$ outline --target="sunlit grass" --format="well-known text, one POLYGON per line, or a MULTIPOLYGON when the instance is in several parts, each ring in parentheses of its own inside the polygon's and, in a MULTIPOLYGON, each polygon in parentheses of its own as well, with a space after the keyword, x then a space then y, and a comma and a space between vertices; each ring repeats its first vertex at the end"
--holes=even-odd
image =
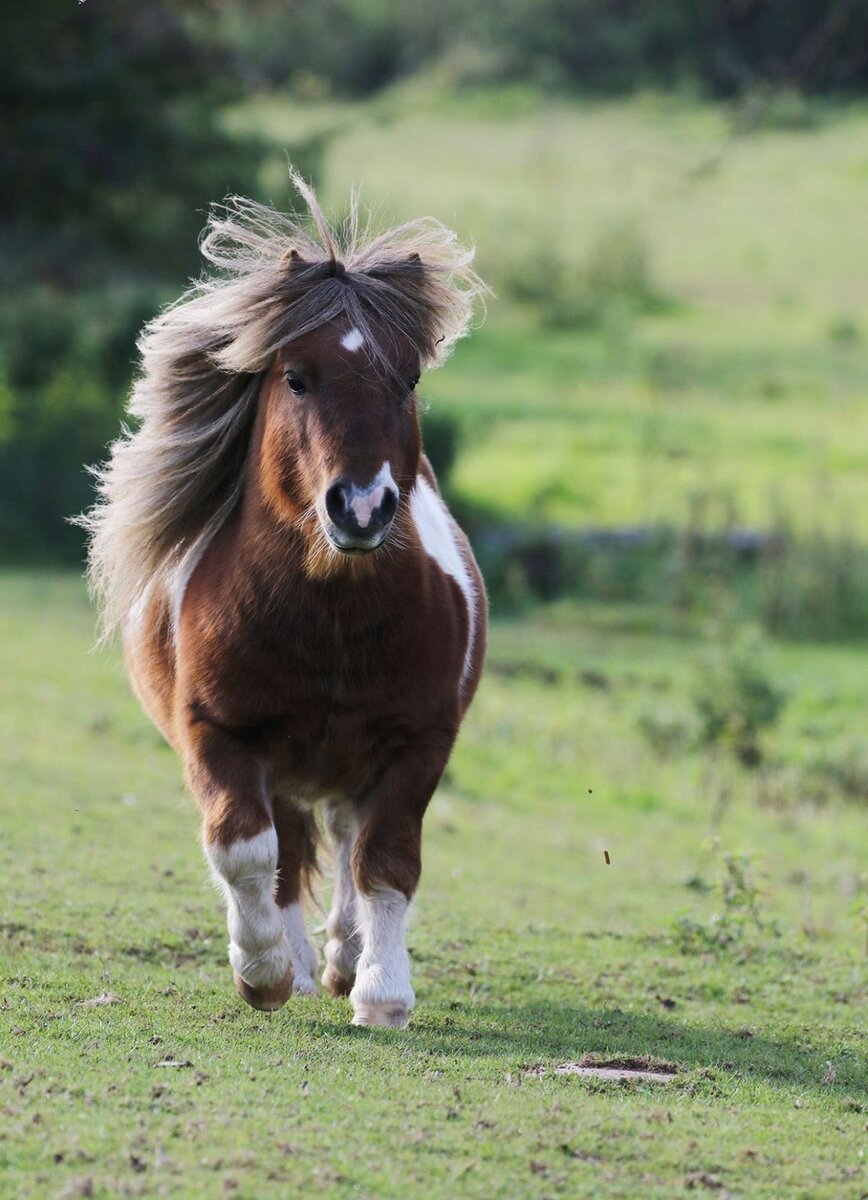
MULTIPOLYGON (((703 640, 649 636, 628 609, 562 607, 493 630, 490 668, 426 824, 424 876, 410 938, 419 1003, 408 1034, 351 1029, 347 1002, 297 1000, 271 1018, 244 1007, 230 985, 223 916, 200 855, 195 807, 181 790, 179 765, 139 712, 116 660, 87 652, 93 625, 80 579, 20 574, 1 578, 0 762, 3 773, 3 969, 0 996, 0 1090, 6 1118, 0 1146, 5 1195, 263 1196, 288 1189, 365 1196, 546 1196, 667 1197, 693 1194, 696 1172, 718 1180, 732 1195, 840 1198, 858 1181, 865 1087, 861 1013, 864 930, 856 910, 864 814, 838 798, 817 809, 794 792, 764 804, 757 778, 735 764, 691 749, 661 759, 638 732, 643 712, 689 708, 690 678, 703 640), (754 853, 763 925, 727 950, 684 952, 676 922, 683 916, 702 932, 720 909, 723 851, 754 853), (588 1053, 675 1062, 675 1083, 625 1087, 551 1074, 552 1066, 588 1053)), ((767 749, 774 771, 839 732, 859 731, 865 702, 865 654, 769 647, 770 670, 794 697, 767 749)), ((315 940, 322 943, 321 914, 310 914, 315 940)))

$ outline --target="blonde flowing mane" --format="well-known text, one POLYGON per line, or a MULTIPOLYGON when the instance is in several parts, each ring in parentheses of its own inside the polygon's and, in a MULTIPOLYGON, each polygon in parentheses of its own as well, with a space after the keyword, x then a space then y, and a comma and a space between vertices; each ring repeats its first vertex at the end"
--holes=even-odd
POLYGON ((262 377, 282 344, 343 316, 364 335, 375 360, 388 367, 374 328, 398 331, 412 341, 426 365, 438 365, 468 330, 475 302, 487 290, 471 267, 473 249, 461 246, 454 232, 432 218, 413 220, 378 235, 361 223, 358 199, 353 195, 349 216, 338 229, 327 223, 312 188, 294 171, 290 178, 308 206, 307 220, 235 196, 211 213, 201 244, 203 256, 215 269, 146 326, 138 343, 142 367, 127 408, 136 423, 112 444, 107 464, 94 470, 99 500, 79 521, 90 535, 88 578, 100 609, 104 638, 120 627, 151 586, 169 582, 188 557, 226 521, 242 494, 246 458, 262 377))

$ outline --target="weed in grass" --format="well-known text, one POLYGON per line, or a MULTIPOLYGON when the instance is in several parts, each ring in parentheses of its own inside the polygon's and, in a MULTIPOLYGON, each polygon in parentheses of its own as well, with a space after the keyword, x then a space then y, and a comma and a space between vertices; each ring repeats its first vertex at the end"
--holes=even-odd
POLYGON ((674 942, 682 953, 725 952, 754 953, 763 949, 771 938, 780 938, 780 930, 777 921, 763 917, 761 912, 763 868, 754 853, 726 853, 722 855, 723 872, 716 888, 722 901, 722 909, 703 922, 688 915, 679 916, 673 921, 674 942))

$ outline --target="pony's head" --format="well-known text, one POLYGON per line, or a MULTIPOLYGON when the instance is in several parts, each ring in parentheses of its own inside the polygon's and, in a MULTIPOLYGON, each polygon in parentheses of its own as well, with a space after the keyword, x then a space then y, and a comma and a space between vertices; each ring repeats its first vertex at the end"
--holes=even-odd
POLYGON ((416 476, 421 452, 415 385, 423 368, 439 364, 468 329, 474 304, 486 289, 470 266, 474 252, 460 245, 454 233, 433 219, 414 220, 379 235, 362 226, 356 197, 340 229, 329 226, 311 188, 294 172, 291 179, 309 208, 306 220, 237 197, 212 213, 202 243, 203 254, 216 270, 147 326, 139 343, 143 365, 128 408, 137 425, 114 442, 108 464, 96 471, 100 500, 82 522, 91 534, 89 578, 100 600, 105 632, 124 622, 146 587, 169 578, 231 514, 240 501, 254 466, 272 512, 322 543, 334 561, 374 551, 384 543, 416 476))
MULTIPOLYGON (((369 281, 363 277, 356 283, 338 261, 336 276, 344 288, 357 289, 353 298, 361 311, 346 313, 280 346, 260 396, 256 470, 269 507, 315 542, 341 556, 359 556, 373 552, 385 543, 402 500, 412 492, 421 456, 421 439, 416 389, 425 356, 425 347, 405 331, 389 329, 377 312, 378 293, 369 294, 369 281)), ((424 269, 418 252, 391 266, 391 275, 409 287, 425 287, 424 269)), ((294 252, 288 270, 310 287, 335 267, 309 264, 294 252)))

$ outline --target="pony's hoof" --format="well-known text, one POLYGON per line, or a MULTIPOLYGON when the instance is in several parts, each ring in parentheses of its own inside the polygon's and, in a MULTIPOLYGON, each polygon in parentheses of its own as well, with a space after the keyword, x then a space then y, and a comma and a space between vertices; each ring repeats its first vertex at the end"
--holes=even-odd
POLYGON ((356 1004, 352 1024, 359 1026, 372 1026, 405 1028, 408 1024, 408 1010, 406 1005, 401 1002, 361 1002, 356 1004))
POLYGON ((295 996, 315 996, 317 992, 315 980, 309 975, 305 974, 294 978, 292 985, 292 994, 295 996))
POLYGON ((346 978, 340 974, 332 966, 327 966, 324 971, 322 977, 322 981, 323 985, 332 996, 338 998, 348 996, 352 989, 354 980, 346 978))
POLYGON ((270 986, 254 987, 246 982, 237 972, 233 972, 235 986, 240 996, 252 1007, 259 1010, 269 1012, 278 1010, 288 1001, 293 989, 293 973, 291 967, 283 978, 276 984, 270 986))

